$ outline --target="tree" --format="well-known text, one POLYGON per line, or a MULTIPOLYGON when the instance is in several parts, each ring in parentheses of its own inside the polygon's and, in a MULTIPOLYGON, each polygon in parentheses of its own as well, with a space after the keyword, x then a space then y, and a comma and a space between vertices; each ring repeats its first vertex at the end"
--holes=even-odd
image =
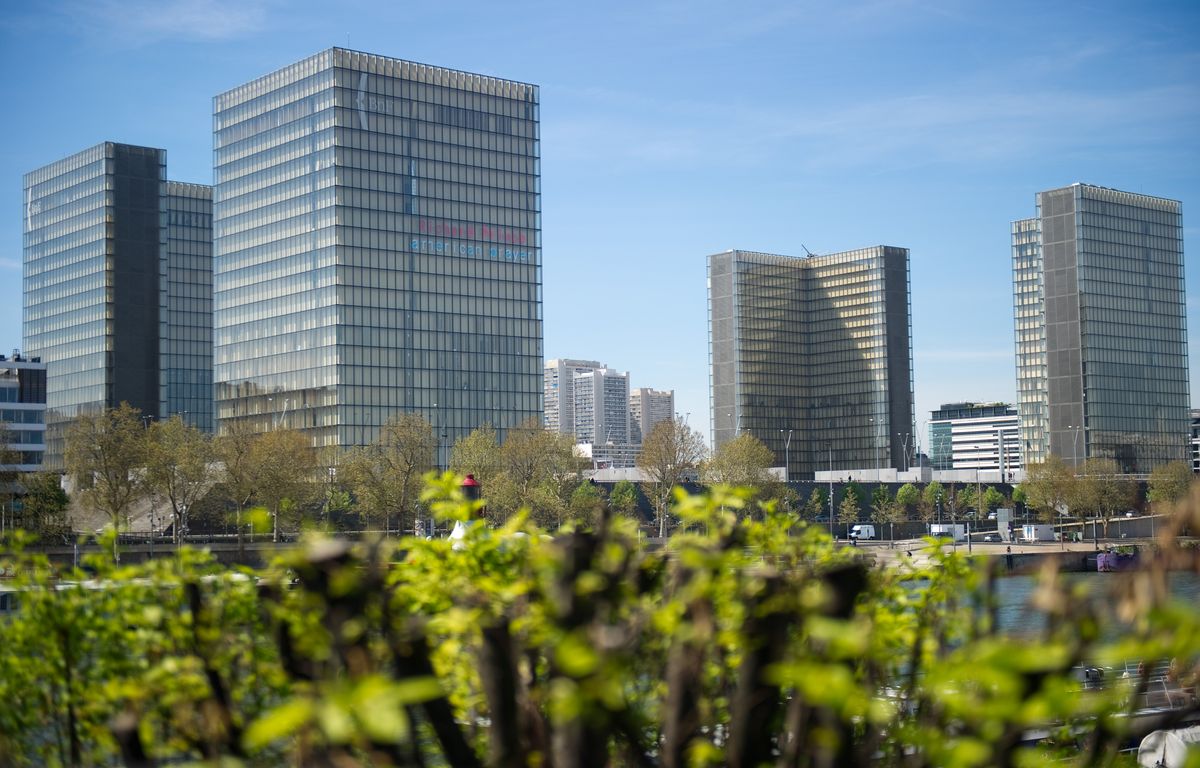
POLYGON ((984 490, 983 499, 983 504, 984 510, 989 514, 1000 507, 1006 500, 1004 494, 993 486, 989 486, 984 490))
POLYGON ((494 519, 501 520, 523 508, 529 509, 535 521, 549 528, 559 527, 566 518, 571 495, 581 481, 585 460, 576 454, 572 436, 546 430, 538 419, 533 418, 510 430, 497 454, 498 473, 485 484, 484 493, 488 501, 487 511, 494 519))
POLYGON ((1023 484, 1013 487, 1012 496, 1014 507, 1019 507, 1027 509, 1027 495, 1023 484))
POLYGON ((660 538, 666 535, 668 506, 674 488, 696 469, 705 456, 705 447, 702 437, 685 423, 672 418, 660 421, 643 440, 642 450, 637 458, 637 466, 647 475, 647 481, 642 484, 643 491, 651 502, 655 512, 660 538))
POLYGON ((1106 538, 1108 523, 1115 515, 1128 509, 1136 503, 1138 490, 1137 482, 1121 472, 1120 466, 1113 459, 1093 457, 1086 460, 1080 468, 1073 485, 1073 509, 1104 521, 1106 538))
POLYGON ((619 514, 629 516, 637 515, 638 505, 638 494, 636 486, 630 480, 622 480, 615 484, 610 493, 608 499, 610 509, 619 514))
POLYGON ((382 519, 385 535, 390 533, 393 516, 397 521, 397 530, 403 533, 415 530, 416 508, 422 475, 433 468, 437 443, 432 426, 422 415, 407 412, 389 419, 380 430, 378 437, 371 445, 358 447, 350 452, 339 468, 341 477, 357 498, 367 517, 377 516, 382 519))
POLYGON ((774 463, 774 454, 759 439, 748 433, 742 433, 733 439, 723 443, 703 466, 702 477, 705 483, 755 488, 761 491, 765 489, 770 480, 768 470, 774 463))
POLYGON ((271 511, 273 522, 273 540, 279 541, 281 515, 287 525, 294 524, 302 506, 319 494, 319 485, 316 481, 316 455, 308 440, 298 431, 290 429, 277 429, 257 436, 251 444, 248 458, 251 476, 255 478, 256 490, 254 495, 261 504, 271 511))
POLYGON ((814 521, 818 519, 826 513, 828 509, 828 500, 825 491, 820 487, 814 486, 807 499, 803 508, 802 513, 803 518, 810 521, 814 521))
POLYGON ((890 515, 890 508, 894 502, 887 486, 881 483, 873 489, 871 497, 872 520, 881 523, 887 521, 890 515))
POLYGON ((896 503, 904 515, 905 519, 908 519, 914 509, 919 506, 921 498, 920 492, 914 484, 910 483, 906 483, 897 490, 896 497, 896 503))
POLYGON ((70 526, 66 514, 69 502, 68 496, 62 488, 59 477, 56 473, 42 472, 24 476, 22 483, 25 492, 20 499, 20 509, 17 526, 43 538, 64 535, 70 533, 70 526))
POLYGON ((969 485, 965 485, 953 495, 953 501, 954 517, 961 517, 969 519, 976 519, 979 505, 979 500, 974 486, 969 485))
POLYGON ((1055 521, 1062 510, 1068 509, 1069 500, 1073 497, 1074 474, 1058 456, 1051 454, 1045 461, 1029 465, 1026 469, 1026 478, 1022 485, 1028 506, 1036 510, 1043 521, 1048 522, 1055 521))
POLYGON ((178 546, 187 527, 187 515, 192 506, 209 491, 216 477, 212 467, 214 454, 211 440, 197 428, 184 422, 178 414, 167 420, 154 422, 150 427, 147 437, 146 466, 146 486, 150 493, 166 501, 171 508, 174 542, 178 546))
POLYGON ((852 484, 848 484, 843 490, 842 497, 838 509, 838 521, 844 524, 850 525, 858 522, 860 513, 860 502, 857 489, 852 484))
POLYGON ((1151 472, 1149 477, 1147 500, 1156 507, 1172 505, 1186 497, 1193 479, 1193 475, 1189 463, 1184 461, 1177 461, 1157 466, 1151 472))
MULTIPOLYGON (((145 494, 146 431, 140 418, 140 410, 124 402, 117 408, 79 415, 67 428, 64 460, 67 471, 73 476, 79 502, 85 507, 106 515, 115 532, 119 533, 123 525, 128 528, 128 516, 133 507, 145 494)), ((113 538, 114 559, 119 560, 117 546, 119 535, 113 538)))
POLYGON ((466 436, 457 439, 451 451, 449 470, 463 476, 470 474, 483 485, 486 496, 490 482, 500 472, 499 461, 499 447, 496 431, 492 425, 485 423, 466 436))
POLYGON ((605 501, 603 492, 594 481, 581 482, 571 494, 569 505, 569 511, 572 519, 590 524, 594 523, 599 520, 605 501))
POLYGON ((252 450, 258 435, 249 428, 244 422, 234 421, 226 433, 217 437, 214 443, 214 453, 223 468, 221 479, 226 496, 235 506, 235 523, 240 551, 243 544, 243 528, 242 521, 243 513, 254 497, 257 487, 257 481, 252 450))
POLYGON ((921 518, 924 522, 929 523, 937 517, 940 519, 940 511, 945 499, 945 492, 943 486, 937 481, 932 481, 926 485, 921 494, 920 512, 921 518))

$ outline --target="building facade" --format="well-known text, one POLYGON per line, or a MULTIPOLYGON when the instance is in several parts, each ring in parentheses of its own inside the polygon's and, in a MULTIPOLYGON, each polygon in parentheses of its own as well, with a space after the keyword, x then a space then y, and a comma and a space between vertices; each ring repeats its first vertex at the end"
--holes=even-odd
POLYGON ((1114 459, 1125 472, 1145 475, 1158 465, 1188 459, 1189 395, 1181 208, 1175 201, 1083 184, 1038 193, 1036 217, 1013 223, 1014 295, 1019 410, 1026 461, 1032 463, 1053 454, 1074 465, 1094 456, 1114 459))
MULTIPOLYGON (((188 376, 176 376, 169 367, 181 348, 176 341, 196 338, 195 344, 203 346, 202 329, 212 324, 201 308, 189 313, 185 329, 176 329, 174 310, 203 288, 209 278, 202 263, 180 271, 185 249, 180 240, 203 241, 209 231, 201 219, 185 227, 170 224, 183 196, 193 201, 200 217, 205 188, 195 185, 173 185, 166 180, 166 152, 160 149, 106 142, 24 175, 24 336, 27 356, 40 358, 47 366, 47 468, 61 469, 64 427, 78 414, 128 403, 149 416, 166 416, 187 409, 174 407, 187 399, 180 388, 188 376)), ((211 399, 211 392, 199 388, 186 392, 196 403, 211 399)), ((193 405, 198 414, 205 406, 193 405)))
POLYGON ((573 380, 574 435, 578 443, 607 444, 630 444, 629 411, 629 374, 605 368, 575 374, 573 380))
POLYGON ((426 415, 440 438, 439 463, 445 465, 453 440, 490 421, 503 437, 507 428, 542 415, 542 336, 538 87, 333 47, 214 98, 214 370, 218 426, 222 429, 239 422, 260 431, 278 423, 305 431, 316 445, 349 446, 370 443, 389 417, 406 411, 426 415))
POLYGON ((24 357, 15 350, 11 358, 0 354, 0 423, 3 427, 5 455, 0 458, 0 472, 37 472, 43 468, 46 443, 47 366, 37 358, 24 357))
POLYGON ((931 414, 929 425, 929 452, 930 464, 934 470, 968 469, 999 471, 1002 477, 1023 469, 1017 409, 1006 403, 953 403, 943 405, 931 414))
POLYGON ((166 185, 166 251, 165 280, 160 280, 160 357, 162 364, 160 417, 179 415, 186 422, 206 432, 213 432, 212 329, 212 190, 211 186, 168 181, 166 185))
POLYGON ((645 436, 650 434, 656 424, 675 418, 674 390, 661 391, 648 388, 635 388, 630 393, 629 405, 630 419, 630 442, 637 444, 642 443, 645 436))
POLYGON ((1200 410, 1193 408, 1190 412, 1190 461, 1193 473, 1200 473, 1200 410))
POLYGON ((779 466, 787 462, 789 478, 810 479, 815 471, 835 467, 903 467, 914 433, 908 249, 880 246, 847 252, 802 258, 743 251, 727 251, 708 258, 710 366, 710 429, 715 449, 745 430, 774 450, 779 466))
POLYGON ((607 367, 598 361, 564 359, 552 359, 545 363, 543 371, 544 415, 544 425, 546 429, 564 434, 574 434, 574 398, 573 381, 576 374, 602 369, 607 367))

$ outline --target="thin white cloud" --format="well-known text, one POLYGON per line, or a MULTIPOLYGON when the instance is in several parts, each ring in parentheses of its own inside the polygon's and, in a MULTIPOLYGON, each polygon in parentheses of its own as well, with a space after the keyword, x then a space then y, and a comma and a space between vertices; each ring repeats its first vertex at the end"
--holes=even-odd
POLYGON ((0 258, 0 270, 20 271, 23 265, 21 261, 17 259, 7 258, 0 258))
POLYGON ((130 42, 193 41, 217 41, 234 39, 248 35, 265 27, 270 0, 102 0, 75 6, 87 23, 130 42))

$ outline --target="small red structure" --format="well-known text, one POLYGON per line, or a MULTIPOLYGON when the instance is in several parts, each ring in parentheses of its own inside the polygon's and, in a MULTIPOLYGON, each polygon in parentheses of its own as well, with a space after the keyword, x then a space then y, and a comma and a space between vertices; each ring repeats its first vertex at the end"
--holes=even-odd
POLYGON ((481 484, 475 479, 473 474, 467 474, 461 485, 465 497, 469 500, 476 501, 480 500, 482 488, 481 484))

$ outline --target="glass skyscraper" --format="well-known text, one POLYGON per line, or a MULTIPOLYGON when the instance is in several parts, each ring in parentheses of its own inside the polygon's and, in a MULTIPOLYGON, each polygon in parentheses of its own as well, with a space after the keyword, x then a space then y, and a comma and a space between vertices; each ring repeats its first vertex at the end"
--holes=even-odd
POLYGON ((218 96, 214 99, 214 368, 218 427, 242 422, 259 431, 282 425, 304 430, 317 446, 352 446, 371 442, 389 416, 419 411, 431 421, 440 440, 439 461, 444 465, 452 442, 487 421, 503 431, 542 412, 542 346, 538 87, 334 47, 218 96))
POLYGON ((162 414, 166 416, 178 414, 187 422, 206 432, 213 431, 212 337, 212 190, 211 186, 168 181, 166 186, 165 269, 160 281, 160 354, 162 361, 162 414))
POLYGON ((914 444, 908 249, 879 246, 841 253, 801 258, 744 251, 729 251, 708 257, 711 431, 715 448, 745 431, 755 436, 775 452, 779 466, 788 460, 791 479, 811 478, 815 471, 830 468, 907 467, 907 449, 914 444))
MULTIPOLYGON (((177 305, 177 297, 204 290, 200 273, 179 274, 172 265, 173 240, 182 236, 171 224, 165 150, 106 142, 24 175, 24 334, 26 354, 41 359, 47 365, 47 468, 61 468, 64 427, 77 414, 127 402, 151 417, 172 415, 176 380, 164 366, 163 353, 171 351, 172 317, 161 310, 177 305)), ((193 225, 187 238, 206 239, 206 221, 193 225)), ((187 321, 198 328, 211 324, 201 313, 187 321)), ((203 194, 196 185, 182 185, 192 198, 203 194)))
POLYGON ((1037 216, 1013 224, 1014 294, 1019 409, 1028 462, 1042 461, 1051 453, 1073 464, 1094 456, 1114 459, 1126 473, 1145 474, 1160 464, 1188 458, 1189 394, 1181 209, 1176 201, 1082 184, 1038 193, 1037 216))

